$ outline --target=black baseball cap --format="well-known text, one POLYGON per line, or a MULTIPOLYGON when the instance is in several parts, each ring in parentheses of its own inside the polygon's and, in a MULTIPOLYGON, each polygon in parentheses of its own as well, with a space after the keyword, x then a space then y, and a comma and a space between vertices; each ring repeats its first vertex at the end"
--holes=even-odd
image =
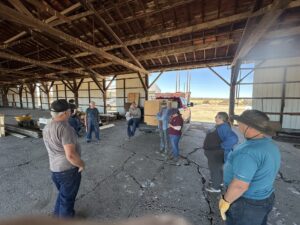
POLYGON ((55 112, 62 112, 66 111, 71 108, 70 104, 66 101, 68 100, 63 99, 59 99, 51 103, 51 107, 50 111, 55 112))

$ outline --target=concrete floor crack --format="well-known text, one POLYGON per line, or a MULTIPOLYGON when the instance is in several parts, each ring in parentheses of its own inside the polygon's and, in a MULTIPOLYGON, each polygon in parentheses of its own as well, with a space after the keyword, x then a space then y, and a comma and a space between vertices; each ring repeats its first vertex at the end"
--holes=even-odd
POLYGON ((125 166, 127 163, 136 153, 132 153, 122 164, 119 168, 116 169, 109 175, 97 182, 95 184, 93 188, 87 192, 80 195, 77 199, 77 200, 81 199, 85 197, 96 190, 97 188, 98 187, 104 182, 110 178, 115 176, 124 171, 125 167, 125 166))
POLYGON ((284 176, 282 172, 280 170, 278 173, 281 180, 286 183, 291 184, 300 184, 300 181, 298 180, 294 180, 288 179, 285 177, 284 176))
POLYGON ((208 216, 207 216, 210 223, 212 225, 214 224, 213 217, 212 203, 211 202, 207 195, 207 193, 205 189, 205 186, 206 180, 204 176, 200 170, 201 169, 200 166, 197 166, 197 171, 201 177, 202 185, 202 189, 203 195, 205 199, 205 200, 207 203, 209 208, 209 212, 208 216))

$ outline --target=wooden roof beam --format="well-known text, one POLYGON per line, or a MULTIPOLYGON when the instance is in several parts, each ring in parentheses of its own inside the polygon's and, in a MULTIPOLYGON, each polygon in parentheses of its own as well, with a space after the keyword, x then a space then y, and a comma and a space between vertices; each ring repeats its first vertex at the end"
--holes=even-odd
POLYGON ((20 0, 10 0, 10 3, 20 12, 25 14, 29 16, 32 16, 31 12, 28 10, 20 0))
POLYGON ((111 35, 116 43, 117 44, 121 45, 124 52, 135 64, 144 70, 146 69, 142 66, 142 65, 126 46, 124 46, 122 41, 117 35, 105 21, 101 16, 94 8, 92 4, 86 1, 82 0, 81 1, 81 2, 84 6, 90 10, 92 10, 94 14, 107 32, 111 35))
POLYGON ((65 16, 59 12, 53 9, 49 4, 44 1, 29 0, 25 0, 35 6, 37 8, 41 10, 43 10, 49 12, 52 16, 56 16, 59 19, 65 22, 65 23, 69 23, 72 21, 70 20, 65 16))
POLYGON ((71 44, 87 50, 106 59, 115 63, 123 66, 134 71, 143 73, 147 74, 148 72, 130 63, 126 62, 126 61, 106 52, 79 39, 67 34, 44 23, 34 18, 21 14, 9 7, 8 7, 1 3, 0 6, 0 16, 6 20, 9 20, 30 27, 32 27, 40 31, 48 34, 65 41, 71 44))
POLYGON ((150 53, 146 53, 138 55, 137 58, 140 60, 146 60, 155 58, 159 58, 172 55, 188 53, 188 52, 192 52, 199 51, 207 49, 216 48, 228 45, 236 44, 238 42, 232 39, 229 39, 229 40, 213 42, 200 45, 196 45, 192 46, 175 48, 174 47, 164 50, 154 52, 150 53))
MULTIPOLYGON (((249 34, 249 38, 245 40, 245 43, 241 43, 242 45, 241 47, 236 53, 232 63, 231 66, 234 66, 237 62, 238 60, 242 60, 250 51, 257 43, 263 36, 271 26, 279 17, 284 11, 288 6, 291 1, 292 0, 274 0, 271 6, 269 11, 264 15, 260 21, 249 34)), ((247 32, 246 30, 245 33, 247 32)))
POLYGON ((14 54, 7 53, 3 52, 0 52, 0 58, 3 58, 27 63, 32 64, 39 66, 53 69, 67 72, 74 73, 82 75, 89 75, 88 73, 81 71, 77 69, 73 69, 57 65, 47 63, 28 58, 14 54))
MULTIPOLYGON (((27 32, 25 31, 23 31, 14 36, 10 38, 5 41, 4 40, 4 44, 7 44, 20 38, 27 34, 27 32)), ((82 5, 79 3, 77 3, 69 7, 61 12, 59 12, 63 15, 64 15, 76 9, 82 5)), ((58 18, 56 17, 58 16, 53 16, 45 20, 45 23, 50 23, 58 18)))
MULTIPOLYGON (((252 14, 248 12, 238 14, 222 18, 209 21, 190 26, 169 31, 158 34, 151 35, 131 40, 125 41, 122 43, 126 46, 129 46, 144 43, 153 41, 182 35, 199 31, 209 29, 216 28, 214 27, 232 23, 235 23, 247 19, 250 17, 255 17, 261 15, 268 12, 270 9, 270 7, 264 7, 252 14)), ((287 8, 292 8, 299 7, 300 5, 300 0, 297 0, 292 2, 287 5, 287 8)), ((109 48, 109 46, 104 47, 109 48)), ((111 50, 114 48, 109 49, 111 50)))
POLYGON ((102 76, 95 71, 89 67, 85 66, 84 64, 74 57, 69 53, 63 49, 63 48, 58 45, 53 41, 51 39, 47 38, 42 35, 35 37, 39 39, 41 43, 46 43, 43 45, 49 46, 53 49, 63 54, 69 59, 77 64, 83 68, 81 69, 83 69, 92 73, 97 76, 102 77, 102 76))

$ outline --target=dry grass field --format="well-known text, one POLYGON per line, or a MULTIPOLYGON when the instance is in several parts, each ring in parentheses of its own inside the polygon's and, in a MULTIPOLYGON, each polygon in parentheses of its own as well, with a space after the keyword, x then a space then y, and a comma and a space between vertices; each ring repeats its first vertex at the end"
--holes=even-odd
MULTIPOLYGON (((221 111, 226 112, 228 113, 229 107, 228 103, 229 103, 227 99, 224 100, 220 99, 190 99, 192 100, 190 101, 194 103, 194 105, 195 106, 191 107, 192 113, 192 121, 210 122, 214 122, 215 120, 214 119, 216 114, 221 111)), ((235 108, 235 113, 238 114, 242 113, 246 108, 246 106, 251 106, 251 103, 247 102, 239 102, 239 103, 235 108)))

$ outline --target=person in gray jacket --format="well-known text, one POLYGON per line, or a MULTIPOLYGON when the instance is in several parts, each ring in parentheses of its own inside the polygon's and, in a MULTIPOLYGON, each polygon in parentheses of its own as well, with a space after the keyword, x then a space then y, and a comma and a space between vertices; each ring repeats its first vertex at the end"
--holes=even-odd
POLYGON ((140 108, 138 108, 135 102, 133 102, 130 107, 129 110, 129 116, 131 117, 128 121, 127 132, 128 138, 134 137, 136 129, 139 125, 141 117, 141 112, 140 108))

